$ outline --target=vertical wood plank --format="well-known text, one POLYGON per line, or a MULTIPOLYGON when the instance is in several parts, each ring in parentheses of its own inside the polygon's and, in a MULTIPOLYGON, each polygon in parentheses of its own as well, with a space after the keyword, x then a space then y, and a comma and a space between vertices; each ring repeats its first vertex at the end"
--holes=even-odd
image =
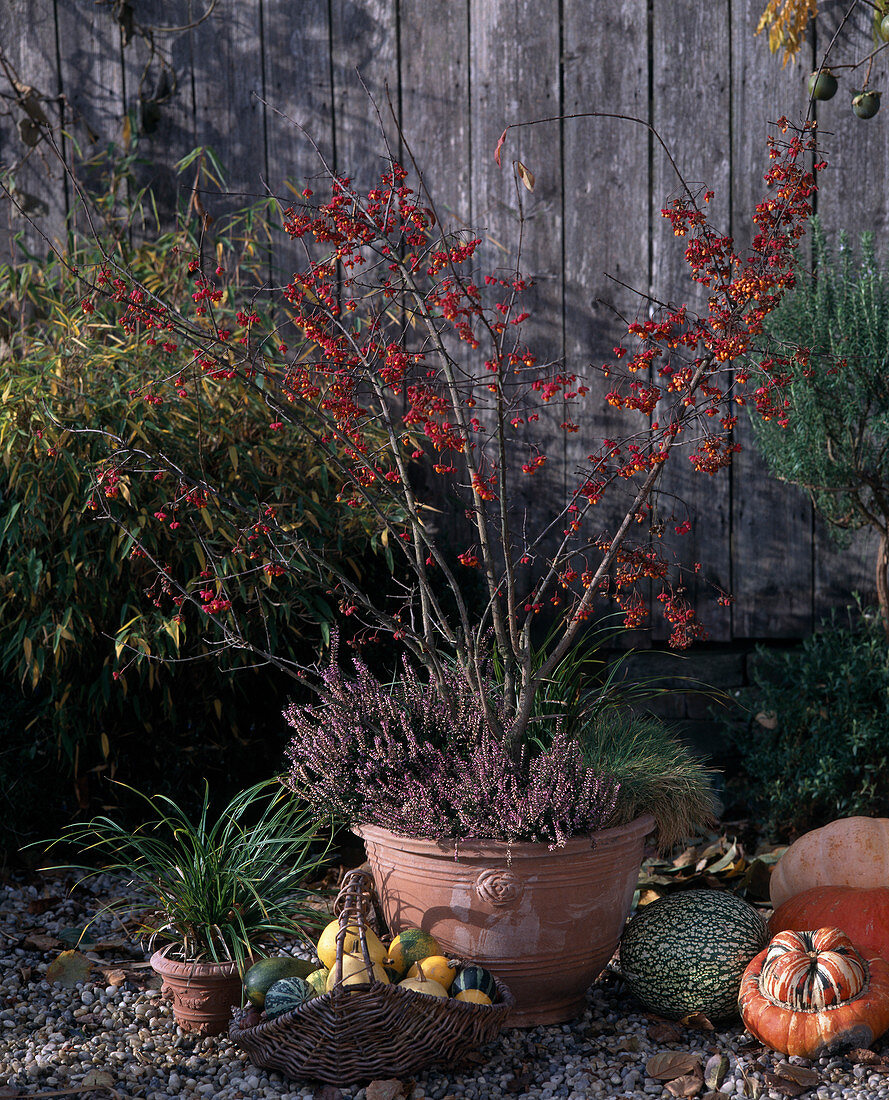
MULTIPOLYGON (((567 119, 564 129, 566 356, 570 368, 584 374, 591 391, 580 408, 581 431, 568 437, 565 457, 567 478, 574 485, 580 472, 590 469, 587 457, 605 437, 616 438, 646 424, 614 410, 604 399, 612 384, 595 369, 613 359, 613 348, 626 338, 626 324, 619 316, 631 319, 645 309, 649 280, 649 214, 650 184, 648 132, 641 126, 622 120, 599 118, 567 119)), ((606 6, 566 5, 564 39, 564 105, 566 114, 596 111, 619 113, 648 121, 648 6, 646 0, 626 0, 606 6)), ((588 533, 594 537, 613 531, 633 498, 626 489, 620 496, 609 494, 591 512, 588 533)), ((648 635, 634 632, 635 645, 644 644, 648 635)))
POLYGON ((160 33, 160 28, 183 27, 192 22, 195 8, 191 0, 143 0, 138 7, 138 23, 147 34, 136 33, 123 48, 124 87, 126 110, 130 114, 141 163, 136 173, 139 184, 150 182, 162 218, 170 225, 193 180, 178 176, 174 164, 197 144, 192 77, 195 63, 189 31, 170 34, 160 33), (153 36, 155 53, 150 52, 148 36, 153 36))
POLYGON ((242 208, 267 195, 261 183, 267 169, 264 121, 261 21, 259 3, 240 3, 235 0, 222 0, 216 10, 190 31, 193 62, 195 128, 196 144, 211 147, 225 169, 225 198, 211 191, 207 197, 208 209, 214 216, 242 208))
MULTIPOLYGON (((798 637, 811 632, 813 584, 811 545, 813 517, 810 502, 803 492, 772 477, 758 451, 747 411, 740 410, 735 436, 742 448, 731 466, 732 576, 731 634, 737 638, 798 637)), ((754 35, 762 7, 760 0, 733 0, 732 53, 732 232, 739 255, 745 256, 753 235, 752 213, 766 191, 763 176, 768 167, 766 136, 776 131, 772 123, 782 116, 797 122, 805 116, 807 104, 804 74, 809 66, 808 47, 804 45, 799 65, 782 67, 780 55, 770 54, 764 34, 754 35)))
MULTIPOLYGON (((889 194, 886 183, 889 166, 889 145, 886 134, 887 90, 885 86, 886 53, 875 60, 870 86, 884 90, 883 108, 873 119, 861 120, 851 110, 851 98, 861 88, 866 66, 855 70, 839 70, 840 88, 832 100, 818 104, 819 129, 829 165, 822 174, 816 209, 830 240, 844 229, 855 243, 862 231, 874 231, 876 245, 883 264, 889 263, 889 249, 886 244, 889 227, 889 194)), ((814 598, 816 622, 828 615, 831 609, 851 603, 852 592, 858 592, 872 605, 876 599, 875 576, 876 542, 868 532, 856 533, 847 547, 840 549, 823 522, 819 520, 814 531, 814 598)), ((872 50, 871 26, 872 8, 862 3, 845 26, 835 53, 835 61, 856 61, 872 50)), ((816 58, 829 42, 846 5, 827 4, 817 20, 816 58)))
MULTIPOLYGON (((263 0, 263 44, 267 183, 285 209, 296 199, 288 184, 300 191, 307 186, 312 189, 322 169, 321 157, 332 165, 334 157, 333 108, 330 55, 330 29, 327 6, 318 4, 293 5, 289 0, 263 0)), ((288 279, 298 265, 301 253, 283 234, 274 243, 275 279, 288 279)))
POLYGON ((334 102, 334 144, 335 168, 365 190, 375 185, 385 168, 385 145, 376 112, 379 111, 384 129, 394 143, 393 150, 398 155, 398 145, 387 100, 387 85, 396 110, 398 105, 398 29, 396 0, 343 0, 331 6, 331 61, 334 102))
POLYGON ((471 219, 470 186, 471 161, 469 99, 469 0, 456 0, 448 5, 402 4, 399 30, 401 63, 400 102, 404 133, 445 229, 453 229, 468 225, 471 219))
MULTIPOLYGON (((716 193, 708 208, 709 219, 728 232, 731 155, 729 63, 730 33, 728 0, 712 0, 704 20, 695 6, 679 0, 654 0, 653 122, 689 185, 716 193)), ((659 484, 658 513, 664 523, 677 559, 684 569, 683 582, 689 599, 713 641, 728 640, 732 624, 728 608, 717 606, 711 584, 730 591, 730 484, 725 469, 712 476, 696 473, 687 457, 689 444, 700 434, 693 427, 677 453, 670 457, 659 484), (692 530, 681 538, 672 532, 689 518, 692 530), (703 564, 699 575, 692 571, 695 562, 703 564)), ((663 302, 687 302, 692 309, 706 309, 706 291, 690 279, 682 240, 673 236, 670 225, 659 213, 679 191, 679 180, 657 143, 653 155, 652 294, 663 302)), ((655 637, 668 637, 670 625, 655 617, 655 637)))
MULTIPOLYGON (((481 269, 508 279, 517 266, 534 284, 524 297, 523 307, 531 316, 521 335, 541 364, 561 362, 564 354, 563 323, 563 189, 559 124, 553 122, 510 132, 499 168, 493 158, 500 134, 507 125, 559 114, 560 108, 560 31, 556 4, 541 6, 528 0, 472 0, 470 7, 470 70, 472 145, 472 212, 474 222, 484 229, 484 243, 477 254, 481 269), (513 165, 520 160, 537 178, 533 194, 516 181, 513 165), (517 257, 520 203, 524 216, 522 254, 517 257)), ((548 462, 532 476, 516 471, 511 505, 520 531, 523 515, 530 515, 528 534, 538 533, 565 503, 564 433, 557 426, 565 419, 562 409, 544 406, 531 430, 548 462)), ((544 554, 553 551, 552 538, 541 548, 544 554)), ((528 428, 518 429, 519 440, 528 428)))
MULTIPOLYGON (((16 194, 15 203, 0 195, 0 224, 3 228, 2 252, 14 260, 22 260, 23 250, 44 258, 63 234, 67 207, 67 198, 64 169, 41 135, 32 147, 23 138, 20 123, 27 129, 28 115, 19 102, 14 102, 9 114, 0 115, 0 164, 16 194), (17 234, 21 234, 21 249, 14 243, 17 234)), ((0 26, 4 27, 3 50, 16 80, 34 89, 36 102, 50 123, 57 143, 61 144, 62 110, 58 97, 61 89, 57 61, 56 27, 53 3, 49 0, 0 0, 0 26)), ((4 93, 15 98, 18 94, 9 85, 5 73, 0 75, 4 93)))

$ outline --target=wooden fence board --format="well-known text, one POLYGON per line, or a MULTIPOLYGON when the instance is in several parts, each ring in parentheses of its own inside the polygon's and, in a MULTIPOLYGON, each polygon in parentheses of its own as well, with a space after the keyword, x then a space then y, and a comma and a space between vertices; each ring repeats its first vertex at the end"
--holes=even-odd
MULTIPOLYGON (((14 89, 9 87, 4 76, 4 90, 14 102, 9 115, 0 118, 0 146, 3 168, 8 171, 16 194, 15 201, 2 200, 2 220, 5 230, 4 253, 20 260, 23 252, 14 245, 14 237, 20 233, 23 249, 44 258, 63 233, 68 202, 64 170, 56 156, 46 145, 44 132, 32 146, 23 139, 19 126, 27 126, 28 115, 14 89)), ((36 3, 31 0, 2 0, 0 7, 1 44, 13 78, 34 90, 36 103, 52 127, 55 138, 59 142, 63 118, 57 57, 56 26, 53 4, 46 1, 36 3)))
MULTIPOLYGON (((583 370, 606 361, 623 328, 602 302, 633 315, 639 301, 606 274, 678 303, 693 293, 681 247, 658 212, 678 186, 661 154, 643 136, 604 119, 578 119, 509 132, 502 171, 492 161, 497 139, 506 124, 578 111, 605 110, 652 119, 677 155, 686 177, 716 191, 710 214, 744 246, 766 163, 763 142, 767 119, 804 110, 806 74, 847 4, 824 0, 816 34, 795 67, 784 67, 752 33, 764 0, 710 0, 705 21, 688 0, 612 0, 607 4, 532 4, 530 0, 455 0, 449 5, 391 0, 344 0, 331 5, 219 0, 209 20, 199 21, 210 0, 140 0, 128 44, 111 6, 84 0, 0 0, 0 44, 18 79, 36 88, 56 133, 69 124, 86 152, 124 141, 126 111, 138 136, 139 182, 151 181, 168 218, 188 193, 193 175, 178 176, 173 165, 196 145, 211 145, 226 165, 233 206, 269 188, 286 197, 285 179, 300 188, 317 172, 310 141, 282 115, 306 126, 330 164, 370 187, 384 165, 377 106, 399 155, 385 87, 445 216, 485 226, 486 245, 478 266, 511 269, 519 197, 525 212, 523 266, 536 280, 527 335, 541 359, 583 370), (520 159, 536 176, 535 192, 517 191, 509 166, 520 159)), ((664 518, 692 513, 694 533, 677 543, 685 565, 700 559, 704 570, 690 591, 713 638, 792 637, 807 633, 831 605, 845 603, 852 588, 873 593, 873 540, 858 537, 847 550, 837 551, 802 494, 766 475, 742 416, 736 432, 743 447, 729 476, 693 475, 684 456, 666 473, 660 505, 664 518), (715 608, 704 575, 736 595, 731 611, 715 608)), ((887 108, 868 122, 853 117, 849 104, 863 69, 842 72, 839 95, 818 108, 829 164, 817 204, 828 231, 873 229, 881 245, 889 228, 887 108)), ((601 377, 585 410, 584 430, 568 437, 559 429, 567 410, 547 407, 539 424, 550 459, 544 472, 522 483, 516 507, 532 511, 535 525, 566 489, 594 440, 629 423, 604 405, 601 377)), ((17 127, 25 112, 12 96, 0 118, 0 163, 37 205, 37 226, 50 237, 60 235, 70 200, 63 173, 42 146, 24 147, 17 127)), ((48 245, 4 204, 2 256, 19 228, 28 247, 42 255, 48 245)), ((860 26, 845 33, 844 60, 869 51, 869 14, 863 11, 860 26)), ((278 252, 283 273, 295 263, 294 247, 281 240, 278 252)), ((873 70, 875 86, 886 66, 883 54, 873 70)))
MULTIPOLYGON (((712 190, 715 196, 708 206, 709 218, 727 231, 730 211, 730 88, 726 49, 730 27, 730 5, 724 0, 709 3, 706 18, 682 0, 654 0, 654 43, 670 43, 670 47, 654 49, 653 91, 654 123, 692 191, 712 190)), ((693 428, 687 438, 679 437, 679 453, 672 456, 659 483, 658 510, 682 568, 685 591, 713 640, 721 641, 730 638, 731 620, 729 609, 717 605, 712 585, 727 591, 731 584, 729 479, 725 469, 712 476, 696 473, 687 457, 700 433, 693 428), (672 534, 688 518, 692 530, 682 537, 672 534), (696 562, 703 564, 700 574, 693 572, 696 562)), ((680 193, 680 183, 657 143, 653 159, 653 296, 664 301, 706 310, 706 290, 690 280, 682 239, 674 237, 669 222, 659 215, 670 199, 680 193)), ((664 637, 670 632, 670 625, 655 617, 655 636, 664 637)))
MULTIPOLYGON (((730 471, 732 495, 732 635, 752 638, 772 636, 777 630, 791 636, 809 633, 812 626, 812 508, 805 494, 795 487, 784 484, 771 476, 757 450, 748 412, 739 408, 735 437, 743 449, 735 457, 730 471)), ((778 132, 772 124, 783 114, 796 123, 804 118, 808 101, 801 69, 809 66, 806 58, 797 67, 782 67, 780 55, 769 55, 763 35, 753 37, 762 7, 761 0, 735 0, 733 7, 732 48, 733 171, 732 178, 732 232, 739 255, 745 255, 753 236, 752 212, 765 195, 763 176, 768 168, 766 134, 778 132)))
MULTIPOLYGON (((614 384, 596 368, 613 361, 613 348, 626 339, 626 322, 645 312, 650 279, 649 234, 650 179, 648 131, 641 125, 613 118, 590 117, 565 120, 563 146, 565 205, 565 325, 567 362, 571 369, 584 375, 591 392, 573 415, 582 430, 567 437, 565 465, 568 477, 576 480, 580 472, 591 469, 587 457, 604 438, 618 438, 633 426, 646 427, 638 418, 612 408, 605 399, 614 384)), ((564 15, 564 108, 567 115, 594 111, 626 115, 649 121, 647 0, 626 0, 603 11, 597 6, 569 5, 564 15), (609 50, 601 51, 601 41, 609 42, 609 50)), ((590 513, 587 531, 594 538, 611 534, 633 500, 629 488, 616 483, 590 513)))
MULTIPOLYGON (((486 229, 484 244, 478 253, 481 269, 509 280, 517 268, 534 283, 521 299, 521 307, 532 315, 522 330, 522 338, 541 364, 560 362, 563 356, 563 199, 557 123, 547 123, 510 131, 499 168, 494 159, 498 139, 505 126, 560 114, 560 48, 558 19, 541 19, 541 6, 531 0, 473 0, 470 10, 470 61, 472 148, 472 197, 474 221, 486 229), (521 161, 537 179, 532 193, 518 181, 516 165, 521 161), (515 41, 530 43, 526 65, 516 65, 515 41), (520 210, 523 217, 520 255, 519 248, 520 210)), ((534 407, 540 417, 533 434, 548 462, 533 476, 516 471, 513 499, 509 502, 518 517, 534 512, 533 530, 538 531, 542 516, 550 517, 564 499, 565 481, 560 423, 565 419, 560 408, 534 407)), ((537 548, 538 554, 553 553, 558 535, 553 531, 537 548)), ((515 454, 516 464, 528 462, 528 456, 515 454)), ((516 429, 520 441, 528 425, 516 429)), ((519 407, 515 412, 525 416, 530 409, 519 407)))
MULTIPOLYGON (((269 187, 285 208, 297 199, 286 183, 300 191, 305 187, 326 193, 326 185, 318 180, 325 162, 333 165, 334 151, 330 49, 330 27, 326 5, 292 3, 288 0, 263 0, 263 42, 266 154, 266 174, 269 187)), ((276 280, 289 278, 300 262, 301 246, 282 237, 275 244, 276 280)))

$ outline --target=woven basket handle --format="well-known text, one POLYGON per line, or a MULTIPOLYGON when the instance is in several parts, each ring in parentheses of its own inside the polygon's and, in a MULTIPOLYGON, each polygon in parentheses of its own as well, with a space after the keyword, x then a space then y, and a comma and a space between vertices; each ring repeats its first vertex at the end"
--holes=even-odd
POLYGON ((373 981, 373 969, 374 963, 370 956, 367 941, 367 930, 369 926, 369 918, 374 908, 374 881, 371 873, 360 868, 348 872, 344 877, 342 885, 334 903, 334 914, 339 919, 339 929, 336 940, 336 960, 334 966, 334 983, 338 986, 344 976, 342 967, 344 950, 344 942, 350 926, 357 927, 359 944, 368 975, 368 985, 373 981))

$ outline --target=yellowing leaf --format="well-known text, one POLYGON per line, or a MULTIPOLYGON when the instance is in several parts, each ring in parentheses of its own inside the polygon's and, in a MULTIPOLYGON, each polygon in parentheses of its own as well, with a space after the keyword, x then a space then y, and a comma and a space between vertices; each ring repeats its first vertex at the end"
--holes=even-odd
POLYGON ((103 758, 107 760, 110 754, 110 743, 107 734, 103 731, 100 737, 101 748, 103 756, 103 758))
POLYGON ((529 192, 533 192, 535 185, 535 176, 520 160, 517 164, 517 170, 520 180, 529 192))
POLYGON ((74 950, 68 950, 60 953, 47 968, 45 977, 49 983, 57 982, 65 987, 73 987, 78 983, 86 980, 92 968, 92 963, 85 956, 74 950))

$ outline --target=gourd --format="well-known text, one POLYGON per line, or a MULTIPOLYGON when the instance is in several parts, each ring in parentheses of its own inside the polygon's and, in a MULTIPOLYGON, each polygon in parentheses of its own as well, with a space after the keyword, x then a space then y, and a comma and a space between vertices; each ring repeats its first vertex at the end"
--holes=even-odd
POLYGON ((478 989, 466 989, 458 991, 454 996, 454 1000, 466 1003, 472 1003, 487 1006, 493 1005, 492 999, 486 994, 478 989))
POLYGON ((496 995, 496 984, 492 974, 484 968, 476 965, 469 965, 461 969, 455 977, 451 986, 451 993, 455 996, 460 992, 472 989, 483 992, 492 1002, 496 995))
POLYGON ((738 991, 746 966, 768 943, 768 930, 765 920, 754 908, 733 894, 715 890, 689 890, 662 898, 641 909, 628 924, 620 944, 620 970, 630 989, 647 1008, 663 1016, 676 1019, 700 1012, 712 1021, 728 1020, 737 1014, 738 991))
MULTIPOLYGON (((336 959, 337 939, 340 929, 339 920, 333 920, 323 930, 316 946, 316 952, 322 966, 332 969, 336 959)), ((368 952, 373 961, 382 963, 387 954, 385 947, 373 931, 368 927, 365 931, 368 952)), ((361 954, 359 930, 357 925, 348 925, 343 941, 343 952, 347 954, 361 954)))
POLYGON ((414 963, 407 972, 407 978, 423 978, 435 981, 442 985, 446 990, 450 989, 458 969, 458 964, 441 955, 433 955, 414 963))
POLYGON ((787 930, 803 930, 830 926, 841 929, 859 949, 865 949, 889 960, 889 886, 868 888, 845 886, 821 886, 805 890, 782 903, 768 922, 772 935, 787 930))
POLYGON ((342 959, 342 972, 341 979, 337 981, 337 965, 331 966, 326 982, 326 991, 330 991, 336 986, 348 987, 355 985, 368 985, 375 980, 386 984, 390 984, 388 976, 382 964, 372 960, 372 968, 370 972, 362 955, 344 953, 342 959))
POLYGON ((791 897, 815 886, 851 886, 870 888, 886 885, 889 881, 889 818, 875 818, 857 816, 839 819, 799 837, 783 854, 774 868, 770 881, 770 897, 774 909, 791 897))
POLYGON ((841 1049, 868 1047, 889 1028, 889 963, 878 956, 856 949, 847 935, 837 928, 821 928, 809 932, 784 931, 773 937, 769 945, 753 959, 743 975, 738 1003, 745 1027, 756 1039, 786 1055, 812 1058, 841 1049))
POLYGON ((282 979, 295 977, 306 978, 315 968, 314 963, 289 956, 261 959, 248 969, 244 977, 244 989, 248 1000, 258 1008, 263 1009, 267 990, 276 982, 282 979))
POLYGON ((265 1010, 267 1019, 271 1019, 293 1010, 308 1000, 315 996, 315 990, 302 977, 292 977, 278 980, 271 985, 265 995, 265 1010))
POLYGON ((441 949, 438 943, 431 934, 420 929, 410 928, 402 931, 390 944, 386 961, 399 975, 405 976, 412 964, 431 956, 441 956, 441 949))
POLYGON ((440 998, 448 998, 448 991, 438 982, 430 979, 425 979, 417 977, 410 977, 403 979, 396 988, 408 990, 440 998))

